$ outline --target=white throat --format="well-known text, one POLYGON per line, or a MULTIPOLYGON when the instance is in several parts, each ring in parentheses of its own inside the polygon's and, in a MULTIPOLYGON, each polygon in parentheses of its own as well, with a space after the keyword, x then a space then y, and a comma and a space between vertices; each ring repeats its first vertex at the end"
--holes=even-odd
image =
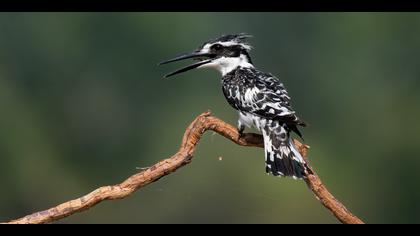
POLYGON ((214 68, 220 72, 221 72, 222 76, 224 76, 228 73, 238 68, 239 67, 249 68, 253 68, 253 64, 249 63, 245 55, 242 55, 238 57, 221 57, 212 61, 212 62, 203 65, 198 68, 214 68))

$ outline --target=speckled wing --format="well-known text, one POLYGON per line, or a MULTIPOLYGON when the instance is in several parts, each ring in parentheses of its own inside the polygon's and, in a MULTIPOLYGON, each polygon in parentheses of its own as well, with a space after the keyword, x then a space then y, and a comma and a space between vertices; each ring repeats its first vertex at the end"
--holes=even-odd
POLYGON ((225 86, 224 87, 225 96, 230 104, 238 110, 256 115, 263 118, 277 120, 290 125, 298 125, 305 126, 305 123, 297 117, 290 103, 290 98, 283 84, 275 77, 268 73, 265 73, 255 70, 246 69, 241 73, 236 73, 236 78, 232 78, 234 80, 240 80, 241 83, 237 83, 225 86), (243 78, 237 78, 239 76, 243 78))

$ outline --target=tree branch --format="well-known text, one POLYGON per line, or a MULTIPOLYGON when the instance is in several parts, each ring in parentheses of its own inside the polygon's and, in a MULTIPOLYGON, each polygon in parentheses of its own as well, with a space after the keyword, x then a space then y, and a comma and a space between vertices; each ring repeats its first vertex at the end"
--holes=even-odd
MULTIPOLYGON (((215 117, 211 116, 210 112, 205 112, 197 117, 189 126, 186 130, 180 148, 176 154, 169 158, 161 161, 141 172, 131 176, 122 183, 110 186, 101 187, 86 195, 43 211, 37 212, 18 219, 7 222, 13 224, 32 224, 49 223, 66 217, 78 212, 84 211, 105 200, 112 200, 125 198, 138 189, 159 179, 175 171, 179 168, 187 164, 191 161, 196 146, 205 131, 210 130, 214 131, 241 146, 263 147, 262 135, 248 133, 240 137, 236 128, 215 117)), ((356 224, 364 223, 352 214, 330 193, 310 166, 306 163, 308 172, 305 181, 316 197, 328 209, 332 212, 337 219, 343 223, 356 224)), ((295 140, 295 143, 307 163, 306 153, 309 147, 295 140)))

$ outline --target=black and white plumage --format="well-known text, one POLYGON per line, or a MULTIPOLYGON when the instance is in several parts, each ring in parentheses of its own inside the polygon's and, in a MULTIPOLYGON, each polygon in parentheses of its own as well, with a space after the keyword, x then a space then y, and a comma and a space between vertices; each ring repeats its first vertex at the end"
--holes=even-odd
POLYGON ((277 78, 269 74, 261 72, 252 67, 248 68, 237 67, 238 68, 226 74, 222 79, 223 87, 223 92, 230 105, 239 111, 238 129, 241 133, 245 127, 254 127, 262 132, 264 139, 266 166, 266 172, 271 173, 276 176, 293 176, 301 179, 304 175, 304 161, 300 154, 296 149, 290 136, 290 132, 295 131, 300 137, 301 135, 296 125, 305 125, 295 114, 290 104, 290 98, 282 83, 279 82, 277 78))
POLYGON ((306 125, 297 117, 291 105, 291 99, 282 83, 273 75, 257 70, 252 63, 249 53, 251 47, 243 41, 249 36, 245 34, 239 34, 237 35, 228 35, 206 42, 194 52, 190 54, 182 55, 176 58, 162 63, 162 64, 187 58, 198 58, 199 62, 176 71, 168 75, 169 76, 195 68, 215 68, 221 72, 222 76, 222 87, 223 93, 230 105, 234 108, 239 111, 238 130, 241 134, 245 127, 254 127, 262 133, 264 139, 266 172, 275 176, 290 176, 294 178, 303 178, 305 175, 305 164, 303 158, 297 150, 290 135, 292 131, 303 137, 297 127, 306 125))

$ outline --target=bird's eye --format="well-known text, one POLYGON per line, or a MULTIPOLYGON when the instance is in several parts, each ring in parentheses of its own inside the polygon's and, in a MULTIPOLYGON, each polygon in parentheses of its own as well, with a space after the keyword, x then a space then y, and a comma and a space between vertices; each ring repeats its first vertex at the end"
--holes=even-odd
POLYGON ((224 47, 220 44, 215 44, 211 46, 211 50, 212 49, 217 51, 222 49, 224 47))

